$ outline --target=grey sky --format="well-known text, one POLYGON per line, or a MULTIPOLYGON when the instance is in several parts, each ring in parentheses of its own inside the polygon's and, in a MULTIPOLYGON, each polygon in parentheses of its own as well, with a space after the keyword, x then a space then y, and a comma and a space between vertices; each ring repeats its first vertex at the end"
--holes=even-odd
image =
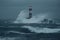
POLYGON ((8 19, 6 18, 11 19, 16 19, 17 16, 22 9, 26 8, 30 5, 32 5, 33 11, 33 15, 35 15, 40 13, 41 14, 46 13, 50 14, 48 16, 59 18, 60 16, 60 0, 0 0, 0 18, 4 19, 4 18, 8 19))

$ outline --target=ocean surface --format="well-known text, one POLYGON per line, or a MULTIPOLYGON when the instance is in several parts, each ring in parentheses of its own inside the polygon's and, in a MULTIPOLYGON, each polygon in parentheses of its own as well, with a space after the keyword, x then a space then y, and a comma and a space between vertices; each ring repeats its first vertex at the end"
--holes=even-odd
POLYGON ((4 32, 4 33, 0 34, 0 40, 60 40, 60 28, 40 28, 40 27, 24 26, 20 28, 14 29, 14 28, 11 29, 10 27, 8 30, 7 28, 0 28, 0 33, 2 32, 4 32), (23 32, 22 32, 23 29, 23 32), (17 30, 17 29, 19 29, 17 30), (19 30, 19 31, 18 31, 19 30))
POLYGON ((38 38, 40 39, 36 38, 32 38, 22 37, 14 37, 8 38, 10 37, 3 37, 5 38, 0 38, 0 40, 60 40, 60 39, 56 38, 38 38))

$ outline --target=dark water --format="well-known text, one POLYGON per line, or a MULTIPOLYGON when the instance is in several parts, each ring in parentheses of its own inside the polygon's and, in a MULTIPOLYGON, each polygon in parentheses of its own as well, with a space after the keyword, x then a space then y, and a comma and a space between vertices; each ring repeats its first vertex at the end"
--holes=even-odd
MULTIPOLYGON (((60 40, 60 33, 36 33, 32 32, 29 30, 25 28, 13 28, 15 27, 11 28, 6 27, 4 28, 5 27, 0 27, 0 40, 60 40), (23 32, 27 34, 25 34, 22 34, 19 32, 23 32), (28 34, 26 33, 30 33, 28 34), (10 31, 10 32, 9 33, 9 31, 10 31), (15 32, 12 32, 13 31, 15 32), (17 31, 18 31, 18 32, 17 33, 17 31)), ((53 31, 52 28, 51 31, 53 31)), ((43 30, 44 30, 44 29, 43 28, 43 30)))
POLYGON ((60 40, 60 39, 56 38, 42 38, 36 39, 38 38, 32 38, 20 37, 12 37, 10 38, 6 37, 4 38, 0 38, 0 40, 60 40))
POLYGON ((21 34, 11 33, 4 36, 5 37, 1 36, 0 39, 1 40, 60 40, 60 33, 42 33, 36 34, 38 33, 26 34, 21 34))
POLYGON ((35 38, 33 37, 34 38, 29 37, 31 38, 27 37, 0 37, 0 40, 60 40, 60 38, 35 38))

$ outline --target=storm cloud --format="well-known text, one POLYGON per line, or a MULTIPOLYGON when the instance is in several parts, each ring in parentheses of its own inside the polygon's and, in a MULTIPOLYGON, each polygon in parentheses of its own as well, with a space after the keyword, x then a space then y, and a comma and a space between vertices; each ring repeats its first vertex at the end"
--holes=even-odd
POLYGON ((48 13, 50 15, 46 15, 49 16, 51 18, 58 18, 59 20, 60 14, 60 0, 0 0, 0 18, 5 19, 16 19, 21 10, 22 10, 26 8, 29 8, 27 7, 31 5, 33 10, 33 15, 40 14, 44 14, 48 13))

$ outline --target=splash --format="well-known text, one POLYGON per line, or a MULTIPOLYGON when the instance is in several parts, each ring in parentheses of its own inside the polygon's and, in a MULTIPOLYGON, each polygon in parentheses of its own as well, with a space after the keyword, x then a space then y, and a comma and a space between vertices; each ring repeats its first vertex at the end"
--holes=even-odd
POLYGON ((40 23, 45 17, 46 19, 46 15, 48 14, 38 14, 34 16, 30 19, 25 19, 27 18, 29 14, 28 10, 22 10, 18 16, 15 22, 16 23, 40 23))
MULTIPOLYGON (((28 10, 22 10, 18 16, 15 22, 14 20, 14 23, 39 23, 48 16, 46 15, 48 14, 38 14, 34 16, 30 19, 26 19, 26 16, 27 18, 29 14, 28 10)), ((28 29, 32 32, 39 33, 52 33, 59 32, 60 30, 60 29, 56 29, 44 28, 37 27, 27 26, 22 26, 23 28, 27 28, 28 29)))

